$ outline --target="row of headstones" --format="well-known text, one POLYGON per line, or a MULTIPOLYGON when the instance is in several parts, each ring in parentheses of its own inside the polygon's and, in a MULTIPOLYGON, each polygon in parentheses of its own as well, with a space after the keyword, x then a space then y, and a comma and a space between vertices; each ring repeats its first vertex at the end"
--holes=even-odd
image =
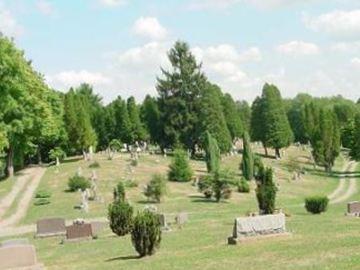
POLYGON ((66 226, 65 219, 61 218, 50 218, 46 219, 38 220, 37 223, 36 233, 35 237, 49 237, 54 236, 65 235, 67 240, 74 240, 87 238, 91 238, 98 235, 102 231, 105 226, 106 222, 96 222, 86 223, 80 219, 74 220, 73 225, 66 226))

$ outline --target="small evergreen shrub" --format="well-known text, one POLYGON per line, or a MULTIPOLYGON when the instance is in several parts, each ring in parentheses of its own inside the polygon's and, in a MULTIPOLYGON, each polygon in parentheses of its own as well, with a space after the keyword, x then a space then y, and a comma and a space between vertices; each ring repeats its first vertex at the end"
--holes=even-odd
POLYGON ((131 237, 132 243, 135 249, 138 253, 140 257, 142 257, 154 254, 157 248, 159 248, 161 240, 161 227, 160 220, 158 215, 147 210, 137 214, 134 220, 133 228, 131 233, 131 237))
POLYGON ((124 184, 125 187, 130 188, 138 187, 138 182, 133 180, 128 179, 128 180, 125 181, 124 184))
POLYGON ((151 180, 146 186, 144 191, 144 195, 149 199, 155 200, 156 202, 160 202, 162 197, 166 194, 166 180, 162 175, 156 174, 154 175, 153 175, 151 180))
POLYGON ((41 190, 37 191, 37 192, 35 196, 35 198, 49 198, 51 197, 51 193, 48 191, 44 190, 41 190))
POLYGON ((100 166, 99 162, 95 161, 93 162, 89 165, 89 168, 93 168, 92 169, 96 168, 100 168, 100 166))
POLYGON ((38 206, 50 204, 50 200, 47 198, 41 198, 37 199, 34 203, 35 206, 38 206))
POLYGON ((84 177, 78 175, 74 175, 76 176, 71 177, 68 182, 69 191, 74 192, 80 189, 83 191, 90 187, 91 185, 89 180, 84 177))
POLYGON ((311 197, 307 197, 305 200, 305 207, 308 212, 315 214, 319 214, 326 211, 328 206, 329 200, 326 196, 313 196, 311 197))
POLYGON ((259 209, 261 214, 273 214, 275 210, 275 203, 277 190, 278 190, 273 180, 273 172, 272 168, 265 168, 265 167, 261 165, 258 172, 256 177, 257 181, 256 196, 258 201, 259 209))
POLYGON ((199 191, 203 193, 205 197, 206 198, 210 199, 212 197, 213 193, 212 187, 212 183, 210 175, 204 177, 199 181, 198 186, 199 191))
POLYGON ((237 186, 238 192, 243 193, 249 193, 250 191, 250 186, 248 182, 245 178, 241 178, 239 182, 238 180, 237 186))
POLYGON ((133 208, 129 203, 121 201, 114 201, 114 203, 110 204, 108 208, 108 214, 109 224, 111 229, 115 234, 119 236, 123 236, 127 234, 131 231, 133 224, 133 208))
POLYGON ((193 172, 190 166, 188 161, 188 157, 187 153, 183 150, 178 149, 174 151, 174 157, 171 164, 170 165, 170 170, 168 176, 169 181, 186 182, 190 181, 193 175, 193 172))
POLYGON ((115 188, 114 189, 113 193, 114 201, 120 201, 124 202, 125 200, 125 187, 123 183, 124 182, 119 182, 115 188))
POLYGON ((198 185, 199 191, 203 193, 205 197, 209 199, 213 197, 214 197, 217 202, 218 202, 222 199, 229 199, 231 195, 232 191, 230 187, 230 181, 229 177, 231 177, 231 172, 227 171, 221 171, 216 173, 210 174, 205 177, 199 181, 198 185))
POLYGON ((138 160, 136 159, 132 159, 130 163, 130 165, 134 167, 138 166, 138 160))

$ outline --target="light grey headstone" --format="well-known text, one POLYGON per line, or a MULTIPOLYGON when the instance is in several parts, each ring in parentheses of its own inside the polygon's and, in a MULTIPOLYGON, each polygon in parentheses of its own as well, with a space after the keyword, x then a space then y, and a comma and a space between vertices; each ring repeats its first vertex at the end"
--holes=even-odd
POLYGON ((188 214, 186 212, 182 212, 178 214, 175 218, 176 223, 180 226, 181 226, 188 222, 188 214))
POLYGON ((0 270, 7 269, 41 269, 41 265, 37 263, 36 251, 34 245, 16 245, 12 246, 0 247, 0 270))
POLYGON ((65 222, 66 221, 62 218, 49 218, 45 219, 42 219, 37 221, 37 227, 36 236, 39 237, 43 237, 60 235, 64 235, 66 231, 65 222))

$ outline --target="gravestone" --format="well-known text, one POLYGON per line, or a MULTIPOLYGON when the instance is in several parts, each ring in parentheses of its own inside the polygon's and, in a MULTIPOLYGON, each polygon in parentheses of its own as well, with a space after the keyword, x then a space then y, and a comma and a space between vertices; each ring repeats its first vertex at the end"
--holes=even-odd
POLYGON ((159 217, 160 222, 161 226, 161 229, 164 231, 171 231, 171 229, 167 222, 166 215, 164 214, 160 214, 159 217))
POLYGON ((90 223, 91 225, 92 236, 95 236, 102 232, 107 225, 107 222, 95 221, 90 223))
POLYGON ((243 240, 244 238, 256 236, 273 235, 286 233, 285 216, 282 212, 278 214, 270 215, 264 215, 248 217, 244 217, 235 219, 233 230, 233 235, 228 238, 228 244, 235 244, 239 241, 243 240))
POLYGON ((45 219, 37 220, 37 224, 36 237, 47 237, 61 235, 65 235, 66 231, 65 224, 65 220, 62 218, 49 218, 45 219))
POLYGON ((22 239, 12 239, 6 240, 2 242, 1 241, 0 247, 14 246, 19 245, 28 245, 30 244, 28 239, 24 238, 22 239))
POLYGON ((355 201, 353 202, 349 202, 347 206, 347 214, 349 215, 360 216, 360 203, 359 201, 355 201))
POLYGON ((93 234, 92 233, 92 229, 91 224, 85 223, 78 223, 74 222, 74 224, 69 226, 66 226, 66 239, 69 240, 79 240, 81 239, 92 238, 93 234))
POLYGON ((12 246, 0 247, 0 270, 7 269, 43 269, 42 265, 37 262, 36 251, 34 245, 14 245, 12 246))
POLYGON ((181 212, 183 213, 179 213, 175 218, 175 221, 178 226, 183 226, 188 220, 188 214, 185 212, 181 212))

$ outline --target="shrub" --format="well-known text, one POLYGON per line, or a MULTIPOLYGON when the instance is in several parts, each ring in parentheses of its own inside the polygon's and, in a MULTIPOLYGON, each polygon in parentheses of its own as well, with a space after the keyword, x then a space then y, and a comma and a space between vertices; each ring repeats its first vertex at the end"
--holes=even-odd
POLYGON ((138 182, 129 179, 125 181, 124 184, 125 187, 130 188, 138 187, 138 182))
POLYGON ((51 193, 48 191, 44 190, 40 190, 36 193, 35 198, 49 198, 51 197, 51 193))
POLYGON ((144 195, 149 199, 152 199, 156 201, 156 202, 160 202, 162 197, 166 194, 166 182, 165 178, 162 175, 156 174, 154 175, 153 175, 151 180, 146 186, 144 191, 144 195))
POLYGON ((220 163, 220 152, 216 139, 207 131, 206 130, 204 143, 205 149, 205 158, 207 169, 209 173, 214 173, 218 171, 219 171, 220 163))
POLYGON ((47 198, 39 198, 41 199, 37 199, 34 203, 35 206, 38 206, 50 204, 50 200, 47 198))
POLYGON ((124 202, 125 200, 125 188, 123 182, 119 182, 115 188, 114 189, 113 193, 114 201, 120 201, 124 202))
POLYGON ((76 176, 71 177, 68 182, 69 191, 74 192, 80 189, 83 191, 90 187, 91 185, 89 180, 84 177, 78 175, 74 175, 76 176))
POLYGON ((206 198, 210 199, 212 197, 213 193, 212 187, 211 176, 209 175, 204 177, 199 181, 198 186, 199 191, 203 193, 206 198))
POLYGON ((161 240, 161 227, 160 220, 158 215, 146 210, 140 213, 135 217, 134 222, 133 228, 131 233, 131 237, 132 243, 135 249, 138 253, 141 258, 148 255, 153 255, 160 244, 161 240))
POLYGON ((89 166, 89 168, 100 168, 100 166, 99 162, 96 161, 92 162, 89 166))
POLYGON ((138 160, 136 159, 131 159, 130 165, 134 167, 138 166, 138 160))
POLYGON ((326 196, 314 196, 310 197, 307 197, 305 200, 305 207, 308 212, 315 214, 319 214, 326 211, 327 209, 328 204, 329 200, 326 196))
POLYGON ((254 176, 254 157, 251 149, 250 140, 248 133, 245 131, 243 135, 243 146, 244 144, 243 151, 243 155, 241 167, 243 174, 246 180, 252 180, 254 176))
POLYGON ((257 181, 256 196, 258 201, 259 209, 261 214, 273 214, 275 209, 275 202, 276 198, 277 188, 273 180, 273 172, 272 168, 265 168, 261 165, 257 174, 257 181))
POLYGON ((218 203, 221 199, 229 199, 231 195, 231 190, 229 182, 229 178, 232 176, 231 172, 227 171, 221 171, 206 176, 198 183, 199 191, 203 193, 205 197, 211 199, 209 198, 214 197, 218 203))
POLYGON ((174 151, 174 157, 171 164, 170 165, 170 170, 168 175, 169 181, 187 182, 191 180, 193 173, 188 161, 188 157, 187 153, 183 150, 178 149, 174 151))
POLYGON ((115 201, 114 203, 109 205, 108 210, 108 217, 111 230, 117 235, 119 236, 123 236, 127 234, 131 231, 133 224, 133 208, 129 203, 120 201, 115 201))
POLYGON ((241 179, 237 184, 238 192, 243 193, 249 193, 250 191, 250 186, 248 182, 245 178, 241 178, 241 179))

